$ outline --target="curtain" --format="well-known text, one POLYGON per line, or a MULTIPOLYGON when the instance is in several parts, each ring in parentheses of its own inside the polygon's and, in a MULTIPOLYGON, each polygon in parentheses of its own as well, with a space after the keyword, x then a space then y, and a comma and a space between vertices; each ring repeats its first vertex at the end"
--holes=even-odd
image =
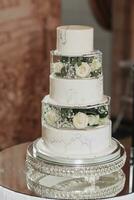
POLYGON ((89 2, 90 4, 95 17, 98 22, 104 29, 111 30, 112 28, 112 1, 108 0, 89 0, 89 2))
MULTIPOLYGON (((113 3, 113 56, 112 77, 112 115, 116 117, 122 108, 121 107, 121 99, 122 97, 125 93, 125 86, 127 83, 128 73, 125 73, 123 69, 119 67, 119 63, 122 61, 130 60, 134 60, 134 12, 133 14, 134 8, 134 0, 129 0, 131 1, 125 0, 120 1, 118 0, 114 0, 113 3)), ((124 115, 126 119, 131 119, 132 117, 132 106, 131 102, 127 102, 127 109, 125 115, 124 115)), ((130 91, 133 88, 129 88, 130 91)))
POLYGON ((41 126, 40 122, 41 114, 41 99, 48 93, 49 61, 49 50, 55 48, 56 31, 55 30, 60 21, 60 0, 7 0, 1 0, 0 3, 0 150, 11 145, 27 141, 32 140, 41 135, 41 126))
MULTIPOLYGON (((128 60, 133 60, 134 58, 134 4, 134 0, 121 0, 123 1, 117 0, 89 0, 91 7, 96 18, 99 24, 104 28, 108 30, 111 30, 113 34, 113 40, 112 44, 113 48, 112 52, 112 116, 116 118, 122 108, 121 107, 121 99, 124 94, 124 92, 128 74, 124 73, 122 69, 120 68, 119 64, 121 61, 128 60)), ((125 118, 127 118, 131 119, 132 106, 130 102, 127 105, 127 114, 126 112, 125 118)))

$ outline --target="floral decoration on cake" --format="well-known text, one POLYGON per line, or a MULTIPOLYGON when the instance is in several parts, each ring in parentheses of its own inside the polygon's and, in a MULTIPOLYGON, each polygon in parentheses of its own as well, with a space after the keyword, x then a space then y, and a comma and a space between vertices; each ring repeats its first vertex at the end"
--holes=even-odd
POLYGON ((63 78, 69 78, 78 79, 87 78, 96 78, 102 75, 102 56, 100 52, 97 53, 93 55, 78 57, 69 57, 65 56, 57 57, 59 58, 55 61, 52 61, 51 66, 51 73, 58 77, 63 78))
POLYGON ((95 107, 89 108, 69 108, 51 105, 52 104, 45 103, 44 105, 43 103, 42 122, 46 124, 47 124, 56 128, 62 128, 81 129, 85 129, 89 127, 94 127, 106 124, 107 123, 109 118, 108 115, 108 105, 99 105, 95 107))

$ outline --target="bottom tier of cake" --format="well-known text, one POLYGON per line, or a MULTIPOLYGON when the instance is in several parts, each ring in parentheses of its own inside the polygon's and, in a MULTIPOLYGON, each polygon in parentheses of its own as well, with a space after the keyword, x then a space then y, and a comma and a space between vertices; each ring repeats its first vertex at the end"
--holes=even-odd
POLYGON ((111 136, 111 122, 109 119, 109 121, 106 125, 97 127, 93 127, 86 130, 76 130, 58 129, 45 125, 42 128, 42 135, 46 148, 50 151, 60 156, 75 157, 89 157, 97 157, 105 155, 112 151, 116 148, 112 143, 111 136))

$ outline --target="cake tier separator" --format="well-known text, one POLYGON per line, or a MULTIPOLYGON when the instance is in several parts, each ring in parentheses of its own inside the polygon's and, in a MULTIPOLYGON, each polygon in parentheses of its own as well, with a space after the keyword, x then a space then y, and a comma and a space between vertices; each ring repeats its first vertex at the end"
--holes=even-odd
POLYGON ((59 157, 55 157, 55 155, 49 155, 43 151, 43 155, 37 148, 37 144, 42 140, 40 139, 37 140, 31 144, 29 146, 27 150, 26 165, 27 168, 31 167, 37 170, 41 173, 47 174, 55 176, 66 177, 70 177, 68 176, 74 177, 91 176, 95 177, 95 179, 101 176, 115 172, 122 168, 124 166, 126 159, 126 153, 124 148, 117 140, 113 139, 117 144, 117 148, 112 152, 106 156, 105 155, 105 160, 102 155, 102 157, 91 159, 73 159, 64 158, 59 157), (113 154, 112 156, 111 158, 111 154, 113 154))

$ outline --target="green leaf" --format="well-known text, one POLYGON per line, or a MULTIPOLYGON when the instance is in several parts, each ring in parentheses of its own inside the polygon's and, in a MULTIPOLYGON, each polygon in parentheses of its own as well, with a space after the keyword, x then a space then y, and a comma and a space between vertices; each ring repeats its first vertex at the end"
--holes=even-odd
POLYGON ((83 62, 89 63, 89 57, 83 57, 82 59, 82 63, 83 62))
POLYGON ((64 66, 61 70, 61 76, 64 77, 67 75, 67 71, 65 67, 64 66))
POLYGON ((64 119, 69 119, 67 120, 71 119, 72 115, 73 117, 73 113, 72 109, 65 108, 61 108, 61 117, 64 119))
POLYGON ((62 63, 67 63, 69 61, 69 57, 65 56, 62 56, 60 60, 62 63))
POLYGON ((91 115, 97 115, 98 113, 98 111, 94 108, 90 108, 92 109, 73 109, 73 113, 76 114, 79 112, 86 113, 84 114, 91 115))
POLYGON ((71 57, 70 59, 70 63, 73 67, 77 62, 77 57, 71 57))
POLYGON ((107 116, 108 114, 108 109, 107 111, 106 106, 102 106, 98 108, 98 113, 101 119, 102 118, 103 118, 107 116))
POLYGON ((100 118, 104 118, 108 116, 108 111, 103 112, 105 113, 99 114, 100 118))
POLYGON ((55 73, 56 76, 61 77, 61 73, 55 73))
POLYGON ((89 57, 89 61, 87 62, 91 63, 92 63, 92 62, 94 58, 95 57, 89 57))
POLYGON ((102 72, 102 68, 100 68, 94 71, 90 72, 91 77, 98 77, 102 72))
POLYGON ((87 110, 86 109, 86 113, 90 115, 90 114, 93 115, 97 115, 98 114, 98 110, 95 108, 91 108, 87 110))
POLYGON ((77 64, 79 66, 83 63, 80 61, 78 61, 77 64))

